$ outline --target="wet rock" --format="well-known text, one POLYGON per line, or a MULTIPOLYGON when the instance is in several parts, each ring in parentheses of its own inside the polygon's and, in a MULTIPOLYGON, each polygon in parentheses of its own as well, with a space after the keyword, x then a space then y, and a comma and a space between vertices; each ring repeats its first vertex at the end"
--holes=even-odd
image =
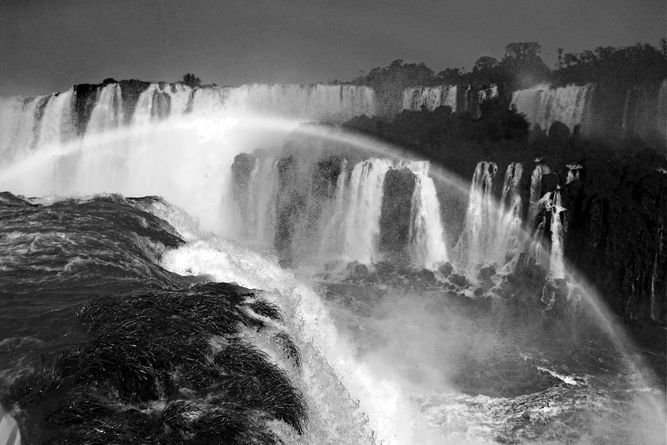
POLYGON ((465 288, 470 286, 470 283, 465 276, 457 274, 452 274, 449 278, 450 282, 459 287, 465 288))
POLYGON ((487 265, 489 266, 484 266, 480 269, 479 274, 479 279, 483 281, 490 281, 492 277, 496 274, 496 269, 495 265, 487 265))
POLYGON ((376 263, 375 268, 377 274, 382 278, 387 278, 394 272, 395 268, 395 267, 392 263, 384 261, 376 263))
POLYGON ((416 183, 415 175, 407 167, 399 170, 393 169, 386 173, 384 184, 384 198, 382 204, 380 223, 380 250, 392 263, 407 265, 409 260, 407 249, 412 203, 412 197, 416 183))
POLYGON ((453 267, 448 261, 440 266, 438 270, 441 275, 446 278, 448 277, 452 274, 453 270, 453 267))

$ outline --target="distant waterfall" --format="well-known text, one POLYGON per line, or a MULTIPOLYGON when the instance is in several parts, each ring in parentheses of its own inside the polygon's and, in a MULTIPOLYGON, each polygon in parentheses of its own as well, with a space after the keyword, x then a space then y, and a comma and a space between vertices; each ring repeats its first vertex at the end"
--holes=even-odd
POLYGON ((223 116, 246 112, 266 114, 305 121, 325 121, 342 122, 358 115, 377 115, 375 91, 370 87, 351 85, 268 85, 256 84, 237 87, 210 87, 193 89, 180 83, 149 83, 134 81, 124 81, 94 85, 45 96, 23 98, 19 97, 0 99, 0 158, 12 158, 25 155, 37 146, 68 141, 78 135, 101 132, 115 128, 124 123, 136 126, 189 113, 208 117, 213 113, 223 116))
POLYGON ((550 266, 550 275, 554 278, 564 278, 565 274, 565 269, 563 259, 563 226, 561 218, 561 214, 565 209, 562 207, 560 190, 552 191, 551 204, 551 243, 550 266))
POLYGON ((323 120, 330 120, 341 122, 355 116, 364 115, 372 116, 376 114, 376 103, 374 90, 368 87, 349 85, 279 85, 252 84, 228 89, 224 106, 231 110, 252 111, 273 114, 277 114, 283 117, 323 120))
POLYGON ((463 231, 457 244, 457 254, 459 263, 462 267, 470 269, 483 264, 494 263, 499 266, 514 264, 510 261, 514 258, 523 250, 522 229, 522 201, 520 188, 523 175, 523 165, 519 163, 511 163, 507 165, 501 192, 500 202, 496 203, 494 195, 494 182, 499 167, 494 163, 484 161, 477 164, 470 189, 468 207, 463 231))
POLYGON ((296 262, 325 265, 333 261, 357 262, 371 266, 379 261, 387 261, 388 251, 379 244, 383 231, 404 227, 403 245, 394 246, 407 260, 404 264, 414 267, 433 269, 449 259, 446 243, 446 232, 442 219, 440 203, 433 179, 429 176, 430 164, 426 161, 395 161, 377 158, 362 160, 348 167, 348 159, 334 156, 325 157, 315 161, 295 161, 293 157, 276 159, 244 155, 244 160, 235 165, 237 186, 236 198, 242 217, 240 234, 259 246, 270 247, 289 238, 289 250, 298 256, 296 262), (386 193, 386 177, 390 171, 402 172, 415 184, 408 201, 399 205, 410 205, 404 223, 391 219, 391 228, 381 226, 384 205, 397 198, 386 193), (287 158, 292 167, 280 173, 280 166, 287 158), (282 219, 277 214, 285 215, 282 219))
POLYGON ((663 142, 667 147, 667 78, 661 84, 658 95, 657 118, 657 129, 658 133, 662 138, 663 142))
POLYGON ((441 85, 432 87, 415 87, 407 88, 403 93, 403 101, 402 110, 420 111, 424 107, 430 112, 441 106, 450 106, 455 113, 457 110, 457 85, 441 85))
POLYGON ((333 254, 337 256, 342 254, 341 244, 343 243, 345 232, 346 205, 348 200, 347 192, 348 188, 348 175, 347 160, 343 159, 341 163, 341 170, 336 182, 335 198, 330 207, 332 212, 324 215, 326 219, 322 225, 322 235, 320 241, 319 257, 324 258, 333 254))
POLYGON ((550 174, 550 170, 548 166, 538 163, 533 171, 531 177, 528 218, 527 225, 530 229, 534 225, 535 219, 539 210, 540 203, 540 199, 542 196, 542 179, 545 174, 550 174))
POLYGON ((507 256, 517 252, 521 247, 520 242, 522 218, 522 201, 520 193, 520 185, 523 174, 523 166, 519 163, 510 163, 507 167, 504 180, 500 204, 498 211, 498 218, 493 257, 500 264, 505 264, 507 260, 507 256))
POLYGON ((538 85, 528 89, 515 91, 512 96, 511 104, 521 113, 525 114, 528 121, 531 125, 539 125, 542 130, 548 131, 552 124, 557 121, 566 125, 570 130, 574 130, 575 126, 584 124, 589 117, 593 87, 592 83, 584 86, 569 85, 565 87, 553 88, 548 85, 538 85))
POLYGON ((545 193, 543 197, 537 203, 538 211, 541 216, 534 231, 529 249, 529 257, 537 264, 549 271, 549 276, 553 278, 564 278, 565 274, 564 255, 563 250, 565 228, 563 224, 563 213, 567 210, 562 206, 561 193, 559 188, 554 191, 545 193), (547 235, 550 242, 550 249, 547 255, 543 244, 547 235))
POLYGON ((497 163, 482 161, 477 164, 474 174, 469 194, 469 201, 463 231, 457 244, 457 253, 460 261, 464 267, 474 267, 485 262, 489 259, 487 255, 495 237, 495 233, 497 213, 493 195, 493 182, 498 169, 497 163))
POLYGON ((384 179, 387 172, 392 166, 390 161, 382 159, 370 159, 357 164, 352 171, 349 187, 349 203, 345 218, 345 232, 344 255, 351 260, 355 260, 365 264, 371 264, 377 261, 379 257, 377 247, 380 230, 380 217, 383 195, 384 179))
POLYGON ((416 183, 411 205, 411 217, 409 229, 410 250, 413 264, 431 269, 448 260, 447 250, 444 238, 444 229, 441 218, 440 205, 433 180, 428 175, 430 164, 426 162, 411 162, 408 167, 416 174, 416 183))

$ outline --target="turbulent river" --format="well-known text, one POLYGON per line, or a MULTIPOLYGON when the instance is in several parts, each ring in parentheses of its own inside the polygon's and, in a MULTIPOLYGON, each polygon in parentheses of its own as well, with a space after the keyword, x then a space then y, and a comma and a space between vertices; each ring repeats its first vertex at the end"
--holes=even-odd
MULTIPOLYGON (((540 187, 546 164, 501 166, 481 160, 469 184, 394 147, 329 126, 302 123, 354 107, 368 110, 369 92, 321 89, 286 91, 253 87, 240 92, 194 91, 154 84, 137 98, 133 118, 119 117, 126 99, 118 83, 99 87, 89 106, 86 126, 76 135, 66 93, 0 107, 11 134, 0 158, 0 233, 0 402, 18 423, 22 443, 398 443, 665 443, 664 376, 656 376, 596 295, 563 257, 563 209, 558 191, 542 193, 540 187), (310 116, 259 115, 256 109, 280 110, 290 94, 310 116), (530 188, 527 198, 518 189, 523 180, 530 188)), ((0 445, 19 436, 4 415, 0 430, 0 445)))

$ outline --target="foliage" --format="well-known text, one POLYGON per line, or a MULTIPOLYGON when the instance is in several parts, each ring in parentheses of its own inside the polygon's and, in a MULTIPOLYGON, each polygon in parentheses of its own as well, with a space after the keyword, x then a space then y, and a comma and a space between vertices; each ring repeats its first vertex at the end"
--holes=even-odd
POLYGON ((606 86, 617 88, 627 88, 636 84, 657 82, 667 77, 667 50, 661 41, 662 49, 658 49, 648 44, 638 44, 631 46, 618 48, 612 47, 599 47, 594 50, 586 50, 579 53, 564 53, 558 70, 554 73, 557 80, 562 84, 573 83, 581 84, 593 82, 606 86))
POLYGON ((202 84, 201 79, 193 74, 194 73, 186 73, 183 77, 182 82, 183 84, 192 88, 196 88, 201 86, 202 84))

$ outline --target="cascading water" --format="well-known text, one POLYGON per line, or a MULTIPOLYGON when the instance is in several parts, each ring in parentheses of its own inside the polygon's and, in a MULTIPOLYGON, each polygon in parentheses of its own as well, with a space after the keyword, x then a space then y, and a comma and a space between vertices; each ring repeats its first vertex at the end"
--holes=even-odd
POLYGON ((344 256, 354 261, 358 261, 365 264, 374 264, 378 259, 378 239, 380 231, 380 217, 384 186, 384 179, 387 172, 391 167, 391 161, 380 159, 370 159, 357 164, 352 171, 349 186, 349 205, 344 218, 345 229, 344 256))
POLYGON ((409 166, 410 170, 415 173, 416 179, 415 189, 412 196, 410 225, 408 237, 410 241, 410 249, 413 265, 424 267, 430 269, 436 268, 438 264, 445 262, 448 258, 440 209, 440 205, 433 180, 429 176, 429 162, 410 162, 409 166))
POLYGON ((667 78, 661 84, 658 94, 657 119, 657 129, 658 133, 662 138, 663 142, 667 147, 667 78))
POLYGON ((540 206, 539 202, 542 196, 542 180, 545 174, 550 174, 550 168, 543 163, 538 163, 532 173, 531 177, 529 201, 529 207, 527 225, 531 229, 533 226, 540 206))
POLYGON ((463 230, 456 247, 459 262, 463 267, 468 269, 473 268, 489 260, 487 255, 495 236, 497 213, 493 195, 493 182, 498 169, 497 163, 481 161, 477 164, 470 189, 468 206, 463 230))
POLYGON ((553 88, 548 85, 541 84, 528 89, 515 91, 512 96, 511 104, 521 113, 525 114, 528 121, 531 125, 539 125, 543 131, 548 131, 552 124, 557 121, 563 123, 572 131, 578 125, 585 126, 590 114, 591 100, 593 88, 592 84, 581 86, 569 85, 565 87, 553 88))
POLYGON ((248 195, 249 229, 251 238, 261 245, 270 245, 273 241, 275 229, 276 211, 275 211, 278 182, 277 160, 269 157, 268 157, 257 162, 253 171, 249 185, 248 195))
POLYGON ((420 111, 424 107, 430 112, 441 106, 447 106, 451 107, 453 112, 457 111, 457 85, 441 85, 433 87, 413 87, 405 89, 403 93, 403 101, 402 110, 420 111))
POLYGON ((88 122, 86 131, 88 134, 100 132, 117 128, 123 121, 123 113, 121 91, 120 85, 112 83, 103 87, 100 92, 95 105, 92 111, 88 122))
POLYGON ((494 263, 508 273, 516 264, 514 260, 524 247, 522 233, 522 201, 520 188, 523 175, 523 166, 519 163, 511 163, 507 166, 502 187, 500 203, 496 204, 493 194, 495 176, 498 169, 496 163, 483 161, 477 164, 470 189, 468 207, 464 228, 457 245, 458 260, 462 267, 472 273, 475 267, 488 263, 494 263))
POLYGON ((506 170, 498 213, 498 217, 495 247, 493 254, 495 261, 499 264, 504 264, 508 261, 508 256, 514 256, 521 248, 522 201, 520 191, 520 185, 523 174, 523 166, 519 163, 510 163, 506 170))
POLYGON ((561 279, 565 277, 565 269, 563 255, 563 233, 562 214, 565 209, 562 206, 560 189, 553 192, 551 199, 551 223, 550 227, 551 233, 550 275, 553 278, 561 279))
POLYGON ((320 243, 319 255, 322 259, 330 257, 332 253, 336 256, 342 255, 341 246, 344 234, 345 208, 347 200, 347 183, 348 177, 347 160, 343 159, 341 165, 341 170, 336 182, 336 189, 334 201, 331 207, 331 213, 325 215, 324 227, 320 243))

